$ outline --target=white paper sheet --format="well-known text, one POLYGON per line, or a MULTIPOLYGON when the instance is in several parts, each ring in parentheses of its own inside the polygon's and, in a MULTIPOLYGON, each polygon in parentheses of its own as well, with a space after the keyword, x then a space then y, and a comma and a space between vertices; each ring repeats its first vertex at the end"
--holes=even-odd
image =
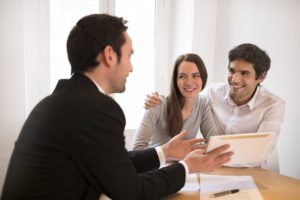
POLYGON ((263 200, 263 197, 262 197, 251 176, 229 176, 213 175, 201 174, 200 177, 200 199, 203 200, 225 200, 229 199, 246 200, 263 200), (220 192, 231 190, 233 190, 234 189, 239 189, 239 192, 214 198, 211 198, 211 195, 220 192))

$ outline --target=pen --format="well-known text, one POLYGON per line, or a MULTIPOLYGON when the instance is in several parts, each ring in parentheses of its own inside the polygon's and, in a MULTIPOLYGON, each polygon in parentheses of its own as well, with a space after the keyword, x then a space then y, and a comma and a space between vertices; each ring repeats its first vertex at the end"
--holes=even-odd
POLYGON ((234 190, 230 190, 216 193, 210 195, 210 198, 214 198, 226 195, 233 194, 239 192, 239 189, 232 189, 234 190))

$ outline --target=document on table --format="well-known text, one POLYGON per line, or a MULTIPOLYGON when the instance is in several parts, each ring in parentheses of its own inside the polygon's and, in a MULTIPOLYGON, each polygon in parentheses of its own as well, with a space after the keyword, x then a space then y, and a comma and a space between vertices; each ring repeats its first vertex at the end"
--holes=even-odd
POLYGON ((232 176, 214 175, 200 174, 200 199, 203 200, 264 200, 260 193, 252 177, 250 176, 232 176), (212 195, 218 193, 226 191, 234 190, 238 189, 239 191, 233 194, 228 194, 214 198, 212 195))
POLYGON ((236 167, 251 167, 260 165, 267 157, 269 153, 272 146, 276 140, 277 135, 273 132, 267 132, 265 133, 251 133, 243 134, 225 135, 211 136, 208 143, 207 152, 209 152, 214 149, 222 145, 227 144, 231 145, 228 151, 233 151, 234 153, 229 162, 225 164, 225 166, 236 167))

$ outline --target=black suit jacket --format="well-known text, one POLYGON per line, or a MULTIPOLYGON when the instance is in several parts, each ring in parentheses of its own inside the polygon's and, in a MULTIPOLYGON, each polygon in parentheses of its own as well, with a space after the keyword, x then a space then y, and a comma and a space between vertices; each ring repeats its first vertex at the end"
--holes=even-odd
POLYGON ((1 200, 30 199, 65 199, 75 200, 79 199, 94 200, 99 199, 100 194, 104 193, 112 199, 124 199, 128 200, 141 199, 158 199, 178 190, 184 185, 185 179, 184 167, 178 163, 158 170, 159 162, 157 154, 154 149, 132 152, 128 152, 125 148, 124 136, 125 118, 122 110, 113 99, 101 93, 90 79, 82 74, 76 74, 70 79, 59 83, 53 94, 45 98, 34 108, 26 121, 16 142, 7 173, 2 193, 1 200))

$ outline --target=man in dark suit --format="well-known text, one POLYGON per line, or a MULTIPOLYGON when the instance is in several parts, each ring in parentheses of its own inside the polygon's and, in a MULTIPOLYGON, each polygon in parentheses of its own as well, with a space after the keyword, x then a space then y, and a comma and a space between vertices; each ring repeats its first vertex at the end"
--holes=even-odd
POLYGON ((122 110, 119 106, 108 94, 125 91, 126 78, 132 70, 130 58, 133 52, 131 39, 126 31, 126 23, 123 19, 104 14, 96 14, 87 16, 78 21, 70 33, 67 43, 68 57, 72 67, 72 76, 69 80, 61 81, 53 93, 39 102, 28 117, 16 142, 7 173, 2 194, 1 200, 30 199, 68 199, 75 200, 79 199, 98 200, 101 194, 105 194, 113 199, 124 199, 128 200, 141 199, 159 199, 169 194, 177 191, 184 185, 186 174, 195 172, 210 171, 228 161, 233 153, 223 153, 229 146, 223 146, 208 154, 204 154, 202 149, 197 149, 196 145, 201 139, 183 140, 187 132, 183 132, 162 146, 142 151, 127 152, 124 146, 124 136, 125 118, 122 110), (180 162, 158 169, 166 160, 180 160, 180 162))

